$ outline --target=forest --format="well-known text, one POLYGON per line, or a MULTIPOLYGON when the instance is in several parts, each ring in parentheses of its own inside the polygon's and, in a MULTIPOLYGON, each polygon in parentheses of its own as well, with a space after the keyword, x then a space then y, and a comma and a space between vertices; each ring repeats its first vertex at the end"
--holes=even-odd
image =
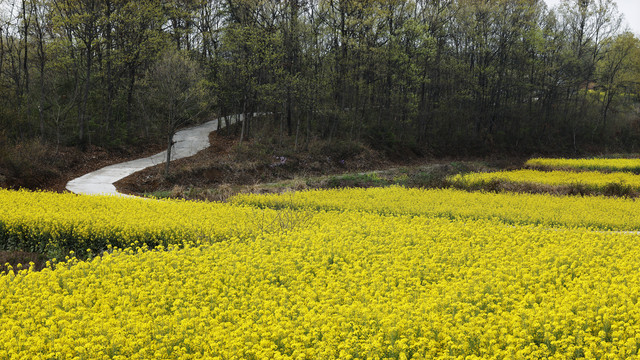
POLYGON ((53 0, 0 0, 0 140, 7 144, 36 139, 51 144, 85 148, 89 145, 114 146, 170 137, 181 126, 235 114, 250 115, 235 130, 241 143, 245 139, 284 139, 298 149, 315 140, 362 142, 384 147, 403 146, 438 155, 507 152, 525 154, 550 151, 581 152, 608 149, 637 151, 640 144, 640 40, 621 26, 622 18, 613 2, 605 0, 565 0, 558 8, 550 8, 541 0, 53 0))

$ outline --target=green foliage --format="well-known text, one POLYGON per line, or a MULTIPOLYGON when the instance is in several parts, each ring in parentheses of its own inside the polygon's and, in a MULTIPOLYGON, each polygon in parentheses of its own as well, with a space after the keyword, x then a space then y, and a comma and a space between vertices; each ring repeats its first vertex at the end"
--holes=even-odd
POLYGON ((198 65, 183 54, 172 50, 166 50, 146 74, 141 91, 141 100, 152 119, 158 119, 164 134, 173 135, 179 126, 195 119, 205 108, 212 99, 207 94, 209 87, 207 81, 202 78, 198 65))
MULTIPOLYGON (((435 154, 552 151, 579 151, 597 147, 631 148, 640 136, 640 129, 634 123, 640 95, 640 45, 633 33, 619 34, 619 15, 610 2, 565 1, 558 9, 547 9, 544 3, 526 0, 448 1, 287 0, 278 2, 239 1, 158 1, 36 0, 21 2, 22 8, 0 21, 0 126, 11 139, 39 137, 54 143, 88 142, 117 145, 143 137, 166 137, 158 117, 167 113, 159 110, 170 93, 159 94, 150 77, 173 50, 198 65, 197 96, 200 110, 207 115, 271 113, 281 142, 289 136, 295 150, 316 140, 365 141, 392 153, 409 146, 414 152, 435 154)), ((249 118, 236 128, 242 138, 260 138, 270 131, 263 119, 249 118)))

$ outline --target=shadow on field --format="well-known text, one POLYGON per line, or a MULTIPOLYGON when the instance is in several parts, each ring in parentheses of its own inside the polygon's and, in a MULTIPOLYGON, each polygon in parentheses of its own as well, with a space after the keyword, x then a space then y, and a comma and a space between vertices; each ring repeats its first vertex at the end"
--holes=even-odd
POLYGON ((40 271, 45 267, 48 260, 46 256, 42 254, 23 251, 0 251, 0 274, 6 272, 10 269, 17 271, 23 269, 27 269, 30 267, 30 263, 33 263, 35 271, 40 271))

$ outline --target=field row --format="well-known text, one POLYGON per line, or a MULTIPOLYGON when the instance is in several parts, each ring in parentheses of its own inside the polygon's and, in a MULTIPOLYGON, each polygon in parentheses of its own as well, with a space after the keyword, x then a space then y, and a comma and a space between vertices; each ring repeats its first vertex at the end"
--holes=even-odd
POLYGON ((209 243, 234 237, 247 238, 258 232, 270 231, 275 226, 278 215, 276 211, 245 206, 235 206, 219 203, 201 203, 182 201, 160 201, 140 199, 128 199, 117 197, 97 197, 41 192, 0 190, 0 250, 13 250, 17 249, 50 254, 71 250, 80 254, 90 249, 95 254, 111 246, 120 248, 146 246, 150 248, 160 245, 209 243))
POLYGON ((160 245, 209 243, 232 238, 248 239, 264 232, 281 231, 313 217, 316 211, 336 211, 355 210, 390 215, 432 216, 454 219, 493 219, 508 224, 538 224, 546 226, 581 227, 605 230, 640 231, 640 203, 630 199, 598 197, 554 197, 545 195, 469 192, 450 189, 430 190, 390 187, 386 188, 327 190, 309 191, 282 195, 240 195, 233 199, 234 204, 163 201, 109 197, 85 197, 68 194, 0 190, 0 250, 24 250, 56 255, 72 250, 83 255, 89 248, 95 255, 110 246, 122 248, 144 246, 151 248, 160 245), (277 209, 291 208, 288 212, 277 209), (293 209, 306 209, 301 212, 293 209))
MULTIPOLYGON (((232 206, 228 204, 135 200, 104 197, 80 197, 69 194, 60 195, 43 192, 12 191, 0 190, 0 249, 19 249, 50 254, 70 250, 78 252, 103 250, 110 245, 123 248, 145 245, 151 248, 160 245, 191 243, 208 243, 232 237, 247 238, 258 232, 270 231, 282 227, 281 213, 268 209, 289 207, 319 210, 348 210, 369 211, 384 214, 400 214, 423 215, 453 218, 496 219, 511 224, 542 224, 547 226, 582 227, 617 230, 640 230, 640 214, 638 203, 632 200, 597 197, 550 197, 542 195, 526 195, 483 193, 471 193, 455 190, 427 190, 392 187, 385 189, 357 189, 302 192, 291 195, 274 195, 268 196, 242 195, 233 200, 236 205, 243 204, 249 206, 232 206)), ((497 180, 552 185, 571 183, 596 188, 640 188, 640 182, 635 175, 626 173, 544 172, 521 170, 522 171, 460 175, 452 180, 469 186, 497 180)), ((619 161, 633 159, 613 159, 619 161)))
POLYGON ((610 158, 571 159, 557 158, 535 158, 527 161, 525 165, 532 167, 551 169, 576 170, 607 171, 618 171, 640 173, 640 158, 610 158))
POLYGON ((245 194, 236 196, 232 201, 239 205, 252 205, 264 208, 296 208, 320 210, 352 210, 372 212, 390 215, 414 215, 443 217, 453 219, 493 219, 509 224, 538 224, 547 226, 572 227, 584 227, 605 230, 640 230, 640 202, 630 199, 601 197, 552 196, 540 194, 495 193, 487 192, 470 192, 452 189, 410 189, 398 187, 351 189, 336 189, 307 191, 285 194, 273 194, 267 195, 245 194))
POLYGON ((458 174, 447 178, 447 183, 454 187, 472 191, 479 190, 539 193, 549 193, 559 195, 601 195, 623 197, 637 197, 640 193, 640 166, 640 159, 625 158, 609 159, 596 158, 590 159, 558 159, 537 158, 528 160, 525 164, 529 169, 475 173, 458 174))
POLYGON ((524 169, 526 170, 503 171, 480 173, 459 174, 448 179, 454 186, 466 189, 498 188, 502 185, 511 184, 529 186, 531 190, 535 190, 537 186, 548 186, 547 190, 558 189, 563 189, 579 191, 587 193, 595 193, 599 192, 612 195, 628 195, 640 191, 640 176, 632 173, 620 172, 603 173, 596 171, 575 172, 571 171, 541 171, 524 169))
POLYGON ((551 230, 533 226, 508 226, 496 221, 439 219, 422 216, 394 216, 349 211, 316 213, 313 219, 287 232, 264 232, 249 241, 228 240, 197 247, 173 248, 166 251, 120 251, 107 253, 88 262, 71 261, 40 272, 26 271, 0 276, 0 358, 183 359, 442 359, 469 358, 525 359, 538 358, 563 359, 572 357, 634 359, 640 347, 640 273, 636 264, 640 254, 640 236, 633 234, 595 232, 584 229, 551 230))

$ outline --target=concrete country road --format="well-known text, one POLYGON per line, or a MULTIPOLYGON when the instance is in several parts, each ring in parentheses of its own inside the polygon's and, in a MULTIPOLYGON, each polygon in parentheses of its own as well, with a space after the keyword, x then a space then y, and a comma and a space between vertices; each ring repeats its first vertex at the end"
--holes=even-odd
MULTIPOLYGON (((66 188, 69 191, 77 194, 92 195, 107 195, 128 196, 117 191, 114 183, 134 173, 153 166, 164 163, 166 159, 166 150, 152 156, 117 164, 110 165, 72 180, 67 183, 66 188)), ((176 133, 173 139, 175 143, 172 149, 171 161, 192 156, 204 149, 210 146, 209 139, 209 134, 218 129, 218 121, 221 121, 225 118, 219 118, 199 125, 181 130, 176 133)), ((243 115, 233 115, 229 117, 230 123, 243 120, 243 115)), ((223 121, 220 126, 226 125, 223 121)))

